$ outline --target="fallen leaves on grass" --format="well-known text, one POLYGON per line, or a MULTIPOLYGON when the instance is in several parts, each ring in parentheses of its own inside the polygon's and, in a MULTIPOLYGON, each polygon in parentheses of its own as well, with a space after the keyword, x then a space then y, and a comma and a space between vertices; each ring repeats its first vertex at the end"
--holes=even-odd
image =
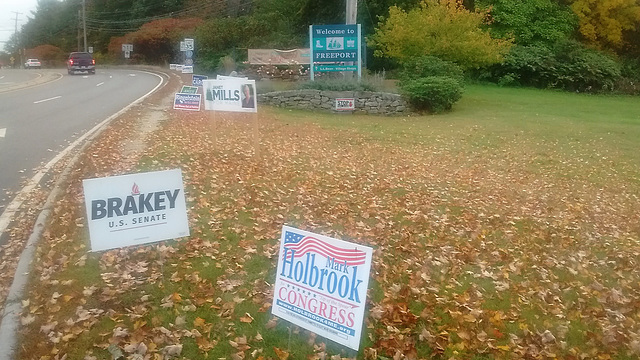
MULTIPOLYGON (((324 129, 316 125, 261 118, 259 152, 243 118, 222 119, 213 133, 209 117, 179 114, 156 134, 141 166, 145 168, 182 168, 189 202, 191 238, 154 246, 118 250, 87 256, 75 223, 82 211, 81 192, 77 181, 55 212, 61 223, 47 234, 36 269, 42 287, 34 289, 25 309, 34 320, 29 325, 35 353, 48 356, 54 348, 64 353, 72 351, 73 337, 98 328, 94 351, 104 351, 110 341, 137 354, 144 342, 147 355, 177 357, 189 346, 203 356, 226 346, 234 360, 264 356, 289 359, 286 340, 269 340, 268 333, 279 331, 278 320, 268 314, 272 298, 269 275, 274 271, 282 223, 373 246, 375 250, 364 335, 370 345, 362 350, 364 358, 470 358, 474 356, 525 358, 584 358, 636 356, 640 353, 639 255, 639 186, 614 173, 605 185, 591 179, 592 166, 577 160, 588 156, 592 147, 566 148, 570 156, 558 150, 563 144, 536 143, 464 129, 430 133, 430 125, 413 119, 412 128, 383 136, 345 129, 324 129), (72 268, 99 269, 93 283, 64 283, 72 268)), ((94 175, 118 172, 118 159, 85 159, 85 172, 94 175)), ((336 358, 312 336, 300 335, 310 358, 336 358)), ((639 174, 638 165, 624 164, 628 174, 639 174)), ((108 138, 105 145, 117 149, 117 140, 108 138)))

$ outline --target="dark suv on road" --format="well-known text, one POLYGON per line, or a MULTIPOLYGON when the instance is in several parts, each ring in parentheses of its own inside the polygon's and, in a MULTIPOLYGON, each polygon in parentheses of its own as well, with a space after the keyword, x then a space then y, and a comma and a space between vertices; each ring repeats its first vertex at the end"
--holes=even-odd
POLYGON ((90 74, 95 74, 95 61, 91 53, 85 52, 72 52, 69 56, 67 63, 68 74, 74 74, 79 71, 86 71, 90 74))

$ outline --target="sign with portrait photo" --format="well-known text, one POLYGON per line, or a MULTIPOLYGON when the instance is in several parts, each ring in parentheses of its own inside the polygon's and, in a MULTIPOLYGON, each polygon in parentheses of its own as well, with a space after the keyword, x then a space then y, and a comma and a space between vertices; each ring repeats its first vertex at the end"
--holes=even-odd
POLYGON ((251 80, 239 78, 228 78, 221 80, 203 80, 203 88, 205 100, 204 99, 205 110, 240 112, 257 112, 257 105, 255 80, 251 80))

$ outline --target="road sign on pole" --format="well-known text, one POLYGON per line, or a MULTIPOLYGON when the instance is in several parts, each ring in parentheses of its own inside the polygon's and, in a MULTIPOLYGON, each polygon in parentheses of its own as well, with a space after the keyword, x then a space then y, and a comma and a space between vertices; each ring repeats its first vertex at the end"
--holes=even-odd
POLYGON ((186 51, 190 50, 193 51, 195 47, 194 46, 194 39, 186 38, 184 39, 186 51))
POLYGON ((314 80, 315 72, 320 71, 338 71, 337 68, 342 68, 348 71, 357 71, 359 79, 361 75, 361 27, 359 23, 352 25, 311 25, 309 29, 310 37, 310 59, 311 80, 314 80))

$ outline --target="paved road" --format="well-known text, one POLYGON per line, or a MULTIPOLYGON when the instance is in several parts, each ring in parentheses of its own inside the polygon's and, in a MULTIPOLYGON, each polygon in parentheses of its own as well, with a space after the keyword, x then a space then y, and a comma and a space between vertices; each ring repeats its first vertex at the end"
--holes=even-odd
MULTIPOLYGON (((21 182, 32 177, 36 168, 50 160, 76 138, 92 128, 98 123, 117 112, 152 89, 160 82, 160 78, 152 74, 139 71, 107 69, 102 70, 98 68, 96 75, 69 75, 65 74, 56 80, 43 84, 13 91, 0 91, 0 215, 20 188, 21 182)), ((0 90, 9 83, 27 81, 41 74, 54 78, 50 72, 63 72, 50 70, 0 70, 0 90)))
POLYGON ((24 83, 34 80, 43 76, 43 72, 37 71, 29 71, 6 69, 2 69, 0 72, 0 91, 7 89, 17 84, 24 83))

